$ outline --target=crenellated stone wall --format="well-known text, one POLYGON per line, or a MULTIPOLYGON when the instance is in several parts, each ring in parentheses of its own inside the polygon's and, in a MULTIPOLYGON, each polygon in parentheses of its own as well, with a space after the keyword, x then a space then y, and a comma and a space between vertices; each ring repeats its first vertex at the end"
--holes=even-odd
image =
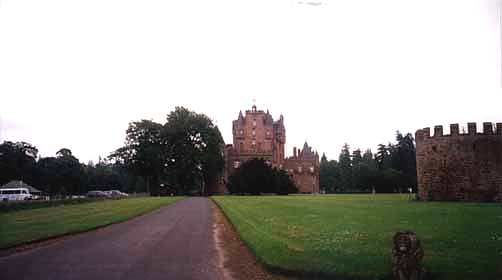
POLYGON ((459 124, 450 124, 450 135, 444 135, 442 126, 434 126, 434 135, 430 136, 430 128, 419 129, 415 134, 418 184, 419 199, 426 200, 469 201, 502 201, 502 123, 497 123, 495 127, 490 123, 483 123, 483 132, 478 134, 476 123, 468 123, 467 132, 459 132, 459 124))

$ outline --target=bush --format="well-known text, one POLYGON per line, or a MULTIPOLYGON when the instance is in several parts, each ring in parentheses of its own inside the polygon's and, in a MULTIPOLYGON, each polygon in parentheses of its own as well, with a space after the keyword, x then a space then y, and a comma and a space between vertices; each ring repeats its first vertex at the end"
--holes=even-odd
POLYGON ((262 159, 253 159, 243 163, 240 167, 236 169, 230 177, 227 187, 231 194, 247 194, 258 195, 264 193, 272 193, 285 195, 286 194, 299 192, 295 184, 289 175, 283 170, 279 170, 270 166, 262 159))

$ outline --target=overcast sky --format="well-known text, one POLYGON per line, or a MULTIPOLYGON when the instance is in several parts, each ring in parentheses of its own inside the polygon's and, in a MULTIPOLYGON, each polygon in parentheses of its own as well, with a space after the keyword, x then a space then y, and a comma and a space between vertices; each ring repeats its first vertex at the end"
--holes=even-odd
POLYGON ((105 156, 123 144, 128 122, 144 118, 164 122, 166 114, 180 105, 209 115, 220 128, 226 142, 231 143, 231 121, 237 117, 240 110, 250 109, 255 98, 259 109, 269 109, 276 120, 283 112, 287 134, 287 154, 292 154, 292 146, 302 146, 305 140, 315 149, 331 158, 337 158, 342 145, 346 141, 354 148, 375 148, 377 144, 392 141, 396 130, 414 133, 417 129, 438 124, 475 122, 491 121, 502 121, 500 0, 429 0, 413 1, 367 0, 207 0, 131 1, 121 0, 51 1, 0 0, 0 141, 27 141, 38 147, 42 156, 53 156, 59 148, 68 147, 83 162, 105 156))

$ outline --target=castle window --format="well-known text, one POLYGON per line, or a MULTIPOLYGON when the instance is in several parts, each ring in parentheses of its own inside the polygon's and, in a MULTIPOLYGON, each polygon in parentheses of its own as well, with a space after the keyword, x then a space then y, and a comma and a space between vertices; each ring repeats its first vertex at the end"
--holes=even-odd
POLYGON ((256 132, 253 128, 252 135, 255 136, 256 134, 256 132))
POLYGON ((314 173, 314 167, 310 167, 310 172, 313 173, 314 173))
POLYGON ((238 161, 234 161, 234 168, 238 168, 240 166, 240 162, 238 161))
POLYGON ((256 127, 257 123, 255 118, 253 121, 253 127, 256 127))
POLYGON ((256 146, 256 141, 254 139, 252 142, 253 147, 254 146, 256 146))
POLYGON ((241 130, 238 132, 242 135, 243 134, 243 130, 241 130))
POLYGON ((302 172, 302 168, 300 165, 298 168, 298 173, 301 173, 302 172))

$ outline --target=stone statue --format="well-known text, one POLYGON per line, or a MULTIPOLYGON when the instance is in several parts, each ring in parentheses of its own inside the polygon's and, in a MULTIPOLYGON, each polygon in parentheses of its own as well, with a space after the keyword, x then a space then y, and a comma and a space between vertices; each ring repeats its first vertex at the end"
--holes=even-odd
POLYGON ((410 231, 399 231, 394 235, 393 240, 394 245, 392 252, 392 270, 394 279, 399 280, 419 280, 424 279, 424 270, 421 265, 421 262, 424 256, 424 252, 422 248, 419 240, 414 232, 410 231))

